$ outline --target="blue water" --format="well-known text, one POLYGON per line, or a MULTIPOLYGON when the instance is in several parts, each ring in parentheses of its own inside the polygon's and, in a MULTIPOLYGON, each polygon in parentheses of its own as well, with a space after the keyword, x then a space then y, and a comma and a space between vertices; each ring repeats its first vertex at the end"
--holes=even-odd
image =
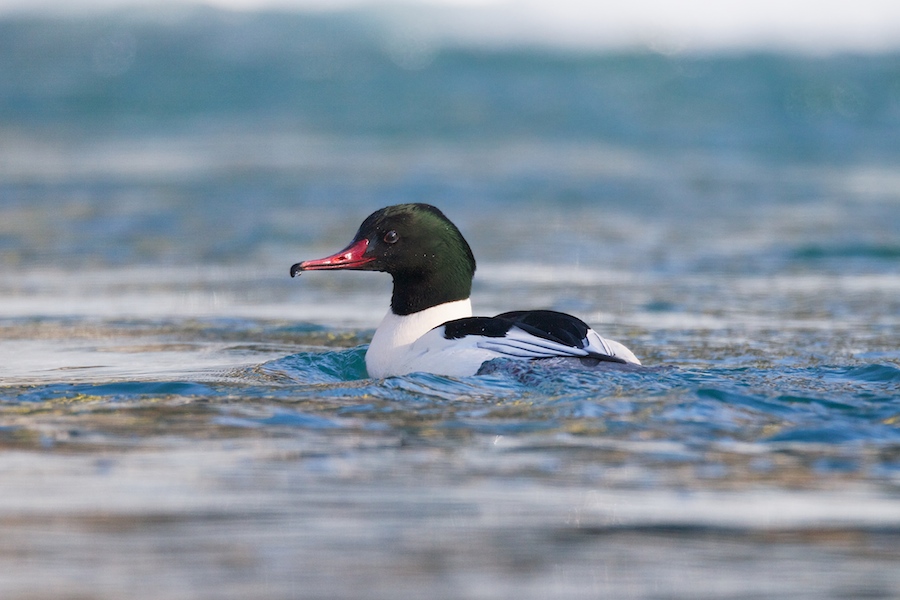
POLYGON ((61 18, 8 16, 0 20, 0 420, 1 597, 138 598, 336 597, 895 598, 900 590, 900 54, 780 54, 766 51, 663 55, 639 49, 589 51, 455 44, 399 48, 376 13, 229 13, 197 8, 166 16, 140 12, 61 18), (546 363, 491 363, 476 377, 456 379, 423 374, 374 381, 365 372, 363 352, 389 301, 390 279, 379 273, 312 273, 291 280, 289 265, 343 248, 365 216, 386 204, 417 201, 436 203, 460 226, 479 261, 473 297, 477 313, 545 307, 574 313, 634 350, 646 368, 569 369, 546 363))

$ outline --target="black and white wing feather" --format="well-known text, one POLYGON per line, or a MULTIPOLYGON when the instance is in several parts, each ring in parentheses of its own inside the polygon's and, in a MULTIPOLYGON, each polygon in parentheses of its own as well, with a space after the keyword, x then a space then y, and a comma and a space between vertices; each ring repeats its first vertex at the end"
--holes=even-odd
POLYGON ((621 363, 632 362, 640 364, 632 353, 616 342, 605 340, 581 320, 568 314, 545 310, 535 311, 517 311, 504 313, 495 317, 473 317, 455 320, 444 324, 444 338, 449 339, 459 339, 473 336, 477 339, 476 346, 510 358, 531 359, 558 357, 593 358, 602 361, 621 363))

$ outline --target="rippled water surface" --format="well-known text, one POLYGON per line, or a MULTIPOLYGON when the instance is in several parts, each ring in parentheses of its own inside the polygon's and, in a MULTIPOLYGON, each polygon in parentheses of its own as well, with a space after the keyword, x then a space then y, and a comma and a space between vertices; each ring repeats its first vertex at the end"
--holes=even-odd
POLYGON ((86 19, 60 33, 60 21, 5 19, 1 38, 15 60, 0 61, 0 459, 0 597, 25 599, 200 598, 895 598, 900 596, 900 161, 900 83, 897 57, 570 55, 547 51, 437 49, 419 62, 398 61, 356 18, 207 14, 169 22, 86 19), (479 314, 543 307, 572 312, 633 349, 646 367, 579 369, 553 363, 492 362, 477 376, 459 379, 420 374, 374 381, 365 372, 365 348, 388 303, 391 280, 381 273, 308 273, 292 281, 288 266, 344 247, 366 214, 384 205, 408 200, 436 203, 460 226, 480 261, 472 300, 479 314))

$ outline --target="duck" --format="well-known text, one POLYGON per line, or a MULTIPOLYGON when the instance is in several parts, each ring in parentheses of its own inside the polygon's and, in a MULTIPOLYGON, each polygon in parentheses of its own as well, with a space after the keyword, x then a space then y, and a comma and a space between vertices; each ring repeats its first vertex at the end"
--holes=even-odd
POLYGON ((642 364, 624 344, 602 337, 580 318, 552 310, 516 310, 491 317, 474 316, 470 299, 476 263, 472 250, 460 231, 437 207, 422 203, 408 203, 381 208, 366 218, 347 247, 327 257, 299 262, 290 267, 291 278, 309 271, 349 270, 386 272, 393 277, 393 288, 389 310, 376 329, 365 354, 366 368, 370 377, 384 378, 422 372, 451 377, 466 377, 478 374, 482 366, 495 359, 531 361, 555 358, 571 358, 592 366, 611 363, 637 365, 642 364))

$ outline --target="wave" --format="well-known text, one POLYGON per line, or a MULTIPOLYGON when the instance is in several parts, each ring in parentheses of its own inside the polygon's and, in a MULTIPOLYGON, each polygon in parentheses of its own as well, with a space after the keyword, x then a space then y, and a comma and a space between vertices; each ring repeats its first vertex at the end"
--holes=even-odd
MULTIPOLYGON (((646 48, 665 53, 730 49, 771 48, 818 52, 841 51, 881 51, 897 47, 900 36, 900 10, 894 4, 872 0, 865 0, 849 5, 838 3, 793 2, 789 11, 775 0, 731 3, 722 7, 697 0, 671 4, 645 0, 615 5, 582 3, 575 0, 556 2, 441 1, 393 2, 382 0, 357 1, 289 0, 210 0, 204 4, 227 11, 256 12, 274 11, 313 14, 340 14, 373 21, 381 31, 384 44, 397 63, 413 70, 429 63, 436 47, 444 45, 507 47, 533 45, 572 49, 646 48)), ((0 14, 33 13, 79 15, 126 9, 150 19, 171 21, 184 19, 204 9, 187 1, 152 6, 145 0, 86 0, 75 4, 59 1, 7 0, 0 9, 0 14)), ((116 71, 121 60, 104 63, 116 71)))

